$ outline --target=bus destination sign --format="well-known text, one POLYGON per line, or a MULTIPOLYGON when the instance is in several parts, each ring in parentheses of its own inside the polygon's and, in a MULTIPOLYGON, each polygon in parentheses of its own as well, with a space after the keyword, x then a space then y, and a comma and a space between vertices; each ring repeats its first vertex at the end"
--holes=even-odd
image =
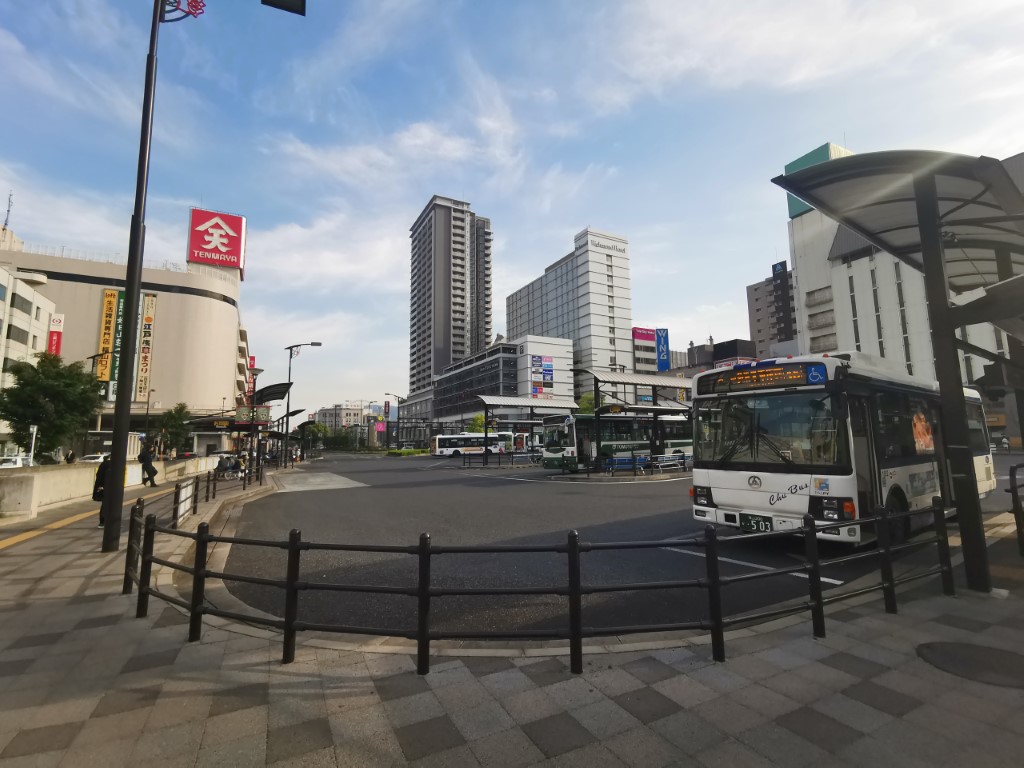
POLYGON ((823 384, 827 382, 827 370, 824 365, 815 363, 791 363, 767 366, 759 366, 726 370, 703 378, 699 381, 698 394, 709 394, 775 388, 783 388, 823 384))

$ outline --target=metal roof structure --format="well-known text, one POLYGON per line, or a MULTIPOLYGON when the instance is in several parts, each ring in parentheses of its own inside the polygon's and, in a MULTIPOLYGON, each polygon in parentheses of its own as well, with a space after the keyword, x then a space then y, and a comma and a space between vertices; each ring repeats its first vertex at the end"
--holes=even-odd
POLYGON ((574 369, 574 372, 588 374, 601 383, 643 386, 650 386, 662 388, 681 388, 689 385, 690 379, 668 376, 645 374, 621 373, 587 368, 583 369, 574 369))
POLYGON ((255 405, 260 405, 284 399, 292 386, 292 382, 282 383, 269 385, 256 390, 252 396, 252 400, 255 405))
POLYGON ((1024 269, 1024 165, 1015 157, 1004 163, 989 157, 975 157, 943 152, 910 150, 869 153, 831 160, 772 179, 774 183, 835 220, 851 232, 845 237, 849 258, 860 258, 878 250, 887 252, 920 271, 925 271, 917 183, 923 176, 934 179, 945 274, 949 291, 956 295, 984 289, 985 294, 953 309, 956 324, 991 322, 1017 338, 1024 338, 1024 321, 1021 317, 1024 291, 1024 269))
POLYGON ((548 408, 561 410, 576 409, 580 406, 575 401, 567 399, 544 399, 524 397, 513 397, 478 395, 476 397, 481 400, 487 408, 497 408, 510 407, 539 409, 548 408))

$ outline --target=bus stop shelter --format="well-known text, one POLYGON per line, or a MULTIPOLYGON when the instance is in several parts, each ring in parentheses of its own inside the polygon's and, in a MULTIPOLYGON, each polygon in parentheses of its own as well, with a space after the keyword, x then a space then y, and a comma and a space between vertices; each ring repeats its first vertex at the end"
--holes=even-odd
MULTIPOLYGON (((482 402, 484 410, 484 445, 487 445, 489 430, 490 417, 494 410, 500 408, 517 408, 529 411, 529 417, 532 422, 537 410, 549 410, 556 413, 562 411, 568 412, 579 408, 578 404, 570 399, 545 399, 526 397, 518 397, 479 395, 475 396, 482 402)), ((483 464, 488 464, 488 454, 485 448, 483 455, 483 464)))
POLYGON ((658 419, 660 415, 682 414, 688 412, 689 407, 676 398, 660 398, 658 389, 684 390, 692 384, 690 379, 664 375, 626 373, 585 368, 574 369, 574 373, 586 374, 592 377, 594 385, 595 420, 594 433, 597 455, 600 455, 601 441, 600 418, 602 414, 614 412, 628 412, 649 414, 653 417, 655 439, 660 442, 663 440, 659 430, 658 419), (649 404, 623 402, 604 404, 602 401, 601 384, 634 386, 634 401, 636 397, 636 387, 650 387, 653 401, 649 404))
MULTIPOLYGON (((991 591, 987 550, 969 436, 958 349, 962 349, 1013 370, 1022 370, 1024 357, 1024 195, 1002 162, 995 159, 929 151, 910 150, 869 153, 832 160, 772 179, 774 183, 841 224, 877 249, 891 254, 924 275, 936 375, 942 397, 944 457, 950 467, 952 499, 958 511, 967 582, 971 590, 991 591), (1011 336, 1009 358, 963 343, 954 333, 959 326, 990 322, 1011 336)), ((1018 415, 1024 414, 1019 394, 1018 415)))

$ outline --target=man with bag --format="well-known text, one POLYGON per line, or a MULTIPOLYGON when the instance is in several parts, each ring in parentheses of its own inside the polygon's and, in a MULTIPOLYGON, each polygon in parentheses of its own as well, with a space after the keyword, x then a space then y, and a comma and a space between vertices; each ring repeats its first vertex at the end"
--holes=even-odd
POLYGON ((143 478, 142 483, 145 487, 147 483, 153 487, 158 487, 154 480, 158 471, 153 465, 153 460, 151 450, 149 446, 144 444, 138 458, 139 461, 142 465, 143 478))

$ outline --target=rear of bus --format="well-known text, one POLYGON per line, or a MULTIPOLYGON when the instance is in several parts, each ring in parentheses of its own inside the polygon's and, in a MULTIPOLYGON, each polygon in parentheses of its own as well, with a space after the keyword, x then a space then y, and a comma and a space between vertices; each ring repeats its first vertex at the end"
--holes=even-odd
MULTIPOLYGON (((840 361, 816 356, 743 364, 701 373, 694 378, 693 421, 694 438, 693 509, 694 519, 754 532, 800 529, 807 513, 824 523, 856 519, 857 490, 844 402, 836 377, 842 374, 840 361)), ((840 538, 852 544, 861 540, 859 526, 819 533, 822 538, 840 538)))
POLYGON ((980 393, 976 389, 964 388, 968 425, 969 442, 973 457, 975 473, 980 498, 984 498, 996 490, 997 483, 995 475, 992 456, 991 439, 980 393))

